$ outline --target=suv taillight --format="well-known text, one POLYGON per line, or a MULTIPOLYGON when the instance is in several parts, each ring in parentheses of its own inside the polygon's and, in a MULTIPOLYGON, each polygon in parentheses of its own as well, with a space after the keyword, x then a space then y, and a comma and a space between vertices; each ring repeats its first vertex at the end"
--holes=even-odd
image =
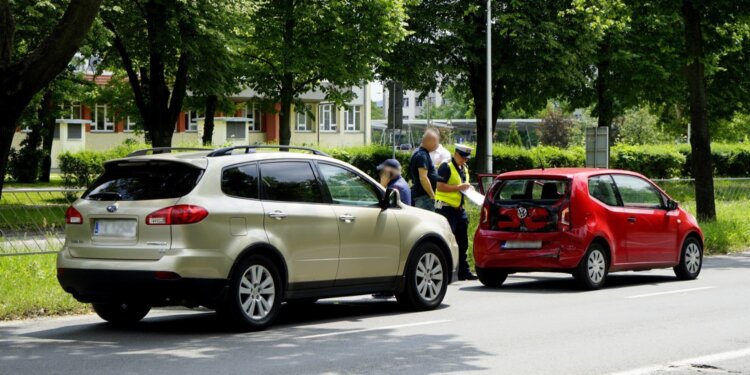
POLYGON ((570 215, 570 206, 565 206, 560 212, 560 218, 561 230, 570 230, 571 228, 570 215))
POLYGON ((76 209, 72 206, 70 206, 66 211, 65 216, 65 220, 66 224, 82 224, 83 222, 83 217, 81 213, 76 209))
POLYGON ((204 219, 208 215, 208 211, 203 207, 191 205, 175 205, 158 210, 149 214, 146 218, 146 225, 177 225, 197 223, 204 219))

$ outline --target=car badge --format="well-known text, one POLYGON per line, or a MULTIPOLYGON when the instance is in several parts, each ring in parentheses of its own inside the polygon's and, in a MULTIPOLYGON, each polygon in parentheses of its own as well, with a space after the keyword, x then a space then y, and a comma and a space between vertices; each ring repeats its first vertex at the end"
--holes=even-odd
POLYGON ((106 210, 111 213, 112 213, 116 212, 118 208, 117 205, 113 204, 106 207, 106 210))
POLYGON ((523 207, 519 207, 517 210, 517 214, 519 219, 523 219, 527 217, 528 213, 527 209, 523 207))

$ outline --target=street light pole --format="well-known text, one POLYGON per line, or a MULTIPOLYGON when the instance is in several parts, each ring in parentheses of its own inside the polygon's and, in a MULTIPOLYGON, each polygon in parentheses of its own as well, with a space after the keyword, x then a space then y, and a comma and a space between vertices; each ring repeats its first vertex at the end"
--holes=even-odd
POLYGON ((491 0, 487 0, 486 9, 486 83, 486 128, 487 135, 485 145, 486 169, 485 173, 493 174, 493 160, 492 156, 493 136, 492 111, 492 87, 491 82, 492 78, 491 53, 491 0))

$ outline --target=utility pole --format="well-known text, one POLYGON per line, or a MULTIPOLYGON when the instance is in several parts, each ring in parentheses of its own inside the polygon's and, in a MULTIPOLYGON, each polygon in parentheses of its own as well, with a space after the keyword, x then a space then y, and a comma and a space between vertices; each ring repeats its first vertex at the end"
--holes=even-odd
POLYGON ((492 20, 491 13, 491 0, 487 0, 486 8, 486 14, 487 18, 486 23, 486 101, 486 118, 487 134, 485 147, 486 167, 485 173, 493 174, 493 159, 492 155, 493 137, 492 110, 492 87, 491 82, 492 76, 491 45, 491 24, 492 20))

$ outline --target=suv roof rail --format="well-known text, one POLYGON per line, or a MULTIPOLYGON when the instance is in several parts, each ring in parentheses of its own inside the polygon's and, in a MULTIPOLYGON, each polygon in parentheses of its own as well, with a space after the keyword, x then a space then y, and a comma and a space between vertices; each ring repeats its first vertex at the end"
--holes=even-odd
POLYGON ((217 149, 211 152, 206 156, 211 157, 230 155, 232 151, 239 149, 244 149, 246 153, 250 153, 255 152, 256 149, 268 149, 291 150, 297 150, 308 151, 315 155, 322 156, 330 156, 324 152, 312 148, 306 147, 297 146, 275 145, 244 145, 242 146, 234 146, 222 148, 217 149))
POLYGON ((205 148, 198 148, 176 147, 158 147, 154 148, 144 149, 134 151, 127 155, 127 157, 140 156, 147 155, 150 151, 153 155, 153 153, 158 152, 185 151, 211 151, 211 149, 205 148))

